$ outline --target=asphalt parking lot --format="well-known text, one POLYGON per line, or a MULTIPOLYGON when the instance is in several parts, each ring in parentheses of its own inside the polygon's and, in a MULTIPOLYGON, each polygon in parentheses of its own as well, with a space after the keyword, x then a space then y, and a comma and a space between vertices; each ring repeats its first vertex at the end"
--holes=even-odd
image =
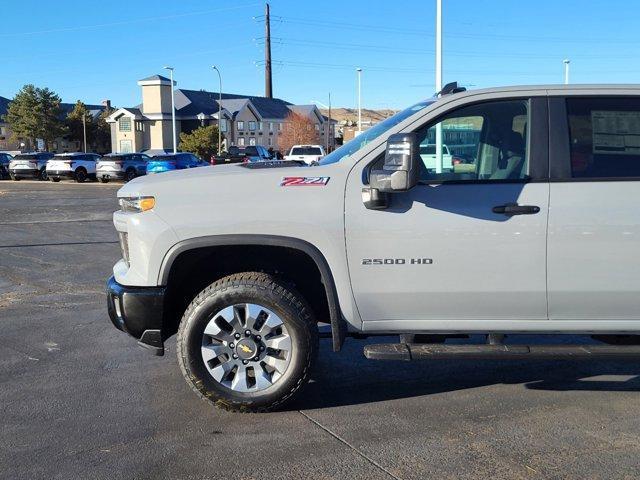
POLYGON ((638 478, 640 470, 640 365, 628 362, 479 362, 475 361, 412 363, 366 361, 362 355, 364 340, 348 340, 342 354, 331 354, 328 340, 323 340, 320 364, 312 382, 286 411, 267 414, 236 414, 218 411, 196 397, 182 379, 175 358, 175 346, 170 340, 165 357, 153 357, 110 324, 105 308, 104 283, 120 253, 111 220, 118 185, 2 181, 0 189, 0 477, 8 479, 135 478, 333 479, 558 478, 638 478))

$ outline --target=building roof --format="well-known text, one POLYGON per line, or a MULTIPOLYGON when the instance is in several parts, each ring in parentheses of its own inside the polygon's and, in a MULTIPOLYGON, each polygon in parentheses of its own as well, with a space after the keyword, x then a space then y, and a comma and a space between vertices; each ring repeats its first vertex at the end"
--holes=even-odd
MULTIPOLYGON (((280 99, 249 95, 231 94, 222 92, 222 107, 233 114, 240 110, 249 100, 262 118, 273 119, 284 119, 289 112, 290 103, 280 99)), ((212 114, 217 113, 219 109, 218 105, 219 93, 200 90, 194 90, 178 89, 176 92, 176 106, 177 114, 188 116, 196 115, 199 113, 212 114)))
MULTIPOLYGON (((75 107, 75 103, 60 103, 61 114, 61 118, 65 118, 75 107)), ((98 116, 106 107, 103 105, 99 105, 85 104, 85 106, 94 117, 98 116)), ((8 110, 8 106, 11 101, 12 100, 5 97, 0 96, 0 117, 1 117, 6 114, 8 110)))
MULTIPOLYGON (((8 105, 10 101, 9 99, 4 97, 0 96, 0 117, 7 113, 8 105)), ((2 119, 0 118, 0 122, 2 119)))
POLYGON ((148 81, 152 81, 157 80, 170 82, 170 79, 160 75, 153 75, 148 77, 147 77, 140 80, 138 81, 144 82, 148 81))

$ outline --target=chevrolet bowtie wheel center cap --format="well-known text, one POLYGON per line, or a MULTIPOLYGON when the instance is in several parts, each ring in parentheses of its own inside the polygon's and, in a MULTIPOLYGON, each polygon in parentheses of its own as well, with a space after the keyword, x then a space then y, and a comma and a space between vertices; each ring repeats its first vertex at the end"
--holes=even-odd
POLYGON ((236 346, 236 352, 239 358, 247 360, 253 359, 258 353, 258 348, 255 342, 251 338, 239 340, 236 346))

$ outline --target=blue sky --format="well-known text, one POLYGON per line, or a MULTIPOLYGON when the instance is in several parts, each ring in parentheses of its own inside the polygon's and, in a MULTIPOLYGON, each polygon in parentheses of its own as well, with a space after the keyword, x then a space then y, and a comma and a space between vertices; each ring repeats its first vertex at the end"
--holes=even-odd
MULTIPOLYGON (((222 72, 225 92, 260 95, 264 93, 263 61, 264 3, 247 0, 126 0, 111 0, 107 2, 20 0, 2 0, 2 10, 0 95, 11 98, 26 83, 50 87, 69 103, 78 99, 95 104, 108 97, 118 107, 140 104, 139 78, 162 72, 163 65, 174 65, 179 88, 218 90, 218 80, 210 66, 216 63, 222 72)), ((362 88, 363 106, 370 108, 399 108, 433 94, 435 0, 388 1, 368 0, 335 1, 275 0, 271 1, 275 96, 297 103, 325 102, 330 91, 333 105, 350 107, 356 104, 356 66, 363 67, 362 88)), ((561 83, 564 58, 571 58, 571 83, 640 83, 638 24, 640 2, 615 0, 444 0, 444 81, 457 81, 472 88, 513 84, 561 83)))

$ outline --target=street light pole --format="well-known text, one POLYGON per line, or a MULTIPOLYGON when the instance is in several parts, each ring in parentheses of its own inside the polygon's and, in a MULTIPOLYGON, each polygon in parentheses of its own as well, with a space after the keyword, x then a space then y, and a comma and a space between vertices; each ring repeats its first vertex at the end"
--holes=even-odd
MULTIPOLYGON (((435 86, 436 92, 440 92, 442 89, 442 0, 436 0, 436 38, 435 59, 436 63, 435 70, 435 86)), ((443 148, 442 127, 442 123, 438 122, 436 125, 436 143, 435 147, 436 159, 436 173, 438 174, 442 173, 442 165, 443 161, 442 152, 443 148)))
POLYGON ((564 61, 563 59, 564 69, 564 84, 569 84, 569 69, 570 61, 569 59, 565 59, 564 61))
POLYGON ((219 79, 219 95, 218 108, 219 106, 218 113, 218 155, 221 155, 221 124, 222 120, 221 115, 222 105, 221 107, 222 95, 222 83, 221 74, 218 68, 215 65, 211 67, 217 72, 219 79))
POLYGON ((174 85, 173 74, 174 68, 172 67, 166 66, 163 68, 170 71, 171 93, 171 98, 172 120, 172 131, 173 149, 173 153, 176 154, 177 152, 176 131, 175 108, 175 102, 174 85))
POLYGON ((356 71, 357 71, 358 87, 358 127, 357 134, 360 134, 362 131, 361 105, 361 78, 362 68, 357 68, 356 71))

